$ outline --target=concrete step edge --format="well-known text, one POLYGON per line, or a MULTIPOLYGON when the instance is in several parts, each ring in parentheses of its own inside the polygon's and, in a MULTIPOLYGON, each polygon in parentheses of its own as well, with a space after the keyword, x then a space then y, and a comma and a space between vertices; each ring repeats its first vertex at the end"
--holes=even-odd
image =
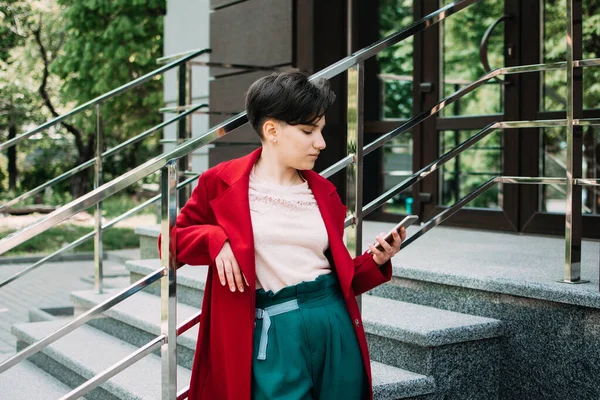
MULTIPOLYGON (((104 312, 104 315, 130 326, 134 327, 157 336, 160 334, 160 310, 161 306, 159 297, 148 293, 139 292, 104 312)), ((71 301, 77 306, 85 308, 86 310, 92 308, 113 295, 118 290, 107 290, 102 294, 98 294, 93 291, 77 291, 70 294, 71 301)), ((196 341, 198 333, 198 325, 178 337, 178 344, 185 346, 187 348, 194 350, 196 346, 196 341)), ((179 302, 177 309, 177 317, 179 323, 196 314, 200 309, 179 302)))
MULTIPOLYGON (((83 378, 89 379, 135 351, 136 347, 93 328, 88 326, 84 325, 44 349, 42 353, 83 378)), ((121 399, 160 399, 160 384, 161 363, 160 358, 151 354, 131 366, 101 385, 104 390, 121 399)), ((64 321, 49 321, 14 325, 11 332, 21 341, 30 344, 43 338, 64 325, 64 321)), ((182 367, 178 367, 178 387, 183 387, 189 383, 191 371, 182 367)), ((51 366, 48 372, 52 374, 51 366)))
MULTIPOLYGON (((177 285, 186 286, 192 289, 203 291, 206 285, 206 279, 208 267, 204 266, 193 266, 185 265, 177 270, 177 285)), ((160 259, 147 259, 143 260, 131 260, 126 262, 126 268, 131 272, 145 276, 161 268, 160 259)))
POLYGON ((30 399, 43 400, 54 400, 62 397, 71 391, 69 387, 51 375, 37 367, 29 361, 23 361, 0 375, 0 392, 3 399, 20 400, 30 399))
POLYGON ((373 384, 374 398, 378 400, 390 400, 422 396, 435 393, 436 389, 435 382, 433 378, 381 363, 375 361, 371 361, 371 366, 373 378, 373 384))
POLYGON ((370 295, 362 295, 362 315, 365 331, 370 334, 387 337, 397 340, 425 347, 441 346, 449 344, 495 338, 503 335, 503 323, 498 320, 454 312, 370 295))

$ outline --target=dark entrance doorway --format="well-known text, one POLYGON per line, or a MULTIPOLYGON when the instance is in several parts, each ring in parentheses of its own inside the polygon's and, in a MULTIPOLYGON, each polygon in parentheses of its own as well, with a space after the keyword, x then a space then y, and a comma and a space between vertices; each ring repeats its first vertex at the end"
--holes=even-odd
MULTIPOLYGON (((377 91, 366 104, 378 103, 379 107, 366 113, 366 140, 389 131, 408 119, 430 108, 449 95, 485 74, 487 68, 524 65, 565 60, 566 48, 565 30, 566 2, 557 0, 504 1, 485 0, 466 9, 409 41, 401 43, 379 57, 375 72, 377 91)), ((489 124, 500 121, 518 121, 565 118, 566 73, 561 71, 506 76, 488 83, 449 106, 408 133, 393 140, 369 164, 377 166, 380 178, 376 188, 366 186, 365 201, 393 186, 489 124)), ((566 128, 526 129, 498 130, 408 191, 399 195, 372 215, 373 219, 395 221, 399 214, 416 213, 426 220, 457 201, 495 175, 564 177, 566 128)), ((497 230, 564 235, 565 193, 561 186, 521 186, 512 184, 498 186, 487 192, 449 220, 448 225, 497 230)), ((449 3, 435 0, 380 0, 378 18, 379 37, 399 29, 449 3)), ((600 57, 600 40, 594 29, 600 3, 593 1, 575 7, 575 17, 583 21, 577 39, 581 44, 576 59, 600 57)), ((600 190, 591 187, 583 189, 584 219, 583 233, 585 237, 600 237, 600 190)), ((583 177, 598 179, 600 164, 600 131, 590 126, 584 132, 583 177)), ((600 118, 600 89, 593 85, 600 77, 600 69, 583 69, 583 92, 584 118, 600 118)))

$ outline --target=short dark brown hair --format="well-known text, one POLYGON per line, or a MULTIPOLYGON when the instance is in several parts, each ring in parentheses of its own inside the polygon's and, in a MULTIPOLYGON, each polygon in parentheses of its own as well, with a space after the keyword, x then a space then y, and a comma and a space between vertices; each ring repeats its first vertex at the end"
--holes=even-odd
POLYGON ((259 79, 250 86, 246 96, 246 110, 250 124, 263 140, 262 126, 266 118, 272 118, 293 125, 315 124, 328 110, 335 100, 335 95, 326 79, 320 79, 311 83, 305 74, 298 72, 285 72, 283 73, 274 73, 259 79))

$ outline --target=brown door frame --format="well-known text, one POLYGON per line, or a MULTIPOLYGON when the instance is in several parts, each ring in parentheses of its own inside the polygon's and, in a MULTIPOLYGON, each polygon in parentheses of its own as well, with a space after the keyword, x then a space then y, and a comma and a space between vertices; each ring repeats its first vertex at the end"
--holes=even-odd
MULTIPOLYGON (((439 27, 433 27, 415 36, 414 47, 413 115, 417 115, 437 104, 440 98, 440 68, 441 44, 439 27)), ((481 129, 490 123, 505 118, 501 116, 485 116, 448 118, 431 117, 413 129, 413 170, 417 171, 438 158, 439 138, 439 131, 450 129, 481 129)), ((504 187, 504 210, 462 209, 444 224, 454 226, 511 231, 516 231, 518 226, 518 200, 519 188, 513 185, 504 187)), ((439 206, 439 175, 436 171, 413 187, 413 212, 426 221, 446 208, 439 206)), ((518 133, 506 131, 504 135, 504 144, 503 161, 505 168, 505 174, 517 175, 518 167, 518 133)), ((438 9, 440 5, 438 0, 425 0, 414 3, 414 19, 418 20, 438 9)), ((513 85, 505 94, 505 116, 516 120, 519 107, 519 103, 513 99, 517 93, 513 85)), ((402 122, 382 121, 374 121, 364 129, 380 134, 390 130, 402 122)), ((507 38, 506 43, 511 43, 518 33, 514 29, 518 24, 508 21, 505 30, 507 38)), ((373 219, 388 221, 397 220, 398 215, 380 212, 373 215, 373 219)), ((518 57, 509 58, 506 54, 507 65, 519 65, 518 57)), ((512 8, 519 0, 505 0, 512 8)))
MULTIPOLYGON (((520 199, 520 231, 526 233, 541 233, 561 236, 565 234, 565 214, 539 212, 540 195, 538 186, 522 187, 520 199)), ((540 58, 542 42, 540 37, 541 27, 541 0, 530 0, 521 4, 523 15, 528 16, 528 20, 523 24, 523 34, 536 39, 523 44, 523 55, 525 64, 532 64, 544 62, 540 58)), ((566 119, 566 112, 546 112, 540 111, 542 104, 540 97, 541 73, 530 74, 523 82, 522 90, 524 119, 566 119)), ((522 134, 520 140, 520 146, 523 150, 521 157, 521 176, 541 176, 539 164, 541 135, 539 129, 532 129, 531 132, 522 134)), ((583 215, 582 237, 600 239, 600 215, 583 215)), ((574 59, 581 59, 583 54, 581 25, 575 24, 574 39, 574 59)), ((581 2, 575 1, 573 10, 575 21, 582 21, 582 11, 581 2)), ((600 109, 583 111, 583 118, 600 118, 600 109)), ((583 89, 581 81, 575 80, 574 88, 576 99, 583 89)))

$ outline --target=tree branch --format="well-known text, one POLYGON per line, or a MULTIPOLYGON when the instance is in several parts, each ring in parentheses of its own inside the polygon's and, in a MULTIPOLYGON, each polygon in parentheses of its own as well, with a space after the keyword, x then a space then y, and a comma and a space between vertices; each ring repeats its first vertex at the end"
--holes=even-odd
POLYGON ((66 37, 65 32, 61 32, 60 35, 60 39, 58 44, 52 51, 52 56, 49 62, 50 65, 57 57, 59 51, 62 47, 65 41, 66 37))
MULTIPOLYGON (((42 82, 38 90, 42 98, 45 105, 54 117, 58 117, 59 115, 56 111, 51 101, 46 88, 49 75, 49 67, 50 63, 48 59, 47 52, 41 38, 42 23, 41 19, 38 27, 31 30, 39 47, 44 67, 43 70, 42 82)), ((79 154, 85 154, 85 148, 82 137, 83 136, 80 130, 70 124, 65 122, 61 122, 65 129, 74 136, 77 149, 78 149, 79 154)))

